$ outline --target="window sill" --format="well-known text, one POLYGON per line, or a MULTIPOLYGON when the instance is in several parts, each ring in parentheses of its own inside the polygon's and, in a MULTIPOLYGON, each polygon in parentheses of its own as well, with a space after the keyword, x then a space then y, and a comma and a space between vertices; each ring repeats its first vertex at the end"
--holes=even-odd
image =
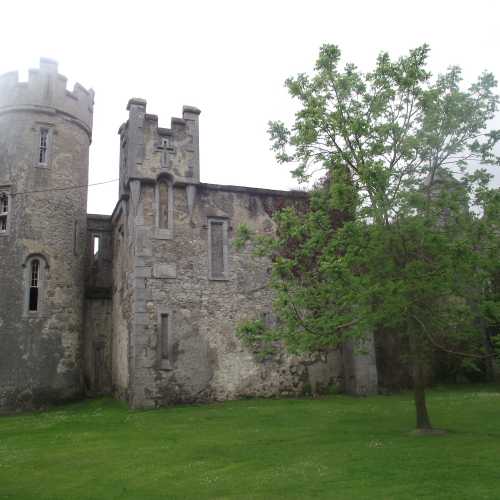
POLYGON ((173 368, 171 364, 170 360, 166 359, 161 359, 159 362, 159 366, 158 368, 159 370, 168 371, 172 370, 173 368))

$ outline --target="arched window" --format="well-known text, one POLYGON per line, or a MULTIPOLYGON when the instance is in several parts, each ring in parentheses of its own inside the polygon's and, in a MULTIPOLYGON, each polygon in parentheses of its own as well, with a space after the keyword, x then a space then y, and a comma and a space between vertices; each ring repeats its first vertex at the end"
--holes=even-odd
POLYGON ((158 182, 158 194, 159 200, 158 204, 159 214, 159 225, 158 225, 160 229, 168 229, 169 219, 168 209, 169 187, 167 182, 163 179, 158 182))
POLYGON ((172 179, 168 174, 164 174, 157 180, 155 192, 156 220, 155 237, 161 239, 169 239, 173 237, 173 214, 174 202, 173 197, 174 193, 172 179))
POLYGON ((44 292, 46 287, 46 279, 48 266, 46 260, 43 255, 35 254, 27 258, 24 265, 25 270, 26 306, 25 310, 30 315, 39 313, 42 309, 44 292))
POLYGON ((29 299, 28 310, 32 312, 38 311, 39 299, 40 273, 40 262, 38 259, 34 259, 31 261, 30 272, 30 278, 29 299))

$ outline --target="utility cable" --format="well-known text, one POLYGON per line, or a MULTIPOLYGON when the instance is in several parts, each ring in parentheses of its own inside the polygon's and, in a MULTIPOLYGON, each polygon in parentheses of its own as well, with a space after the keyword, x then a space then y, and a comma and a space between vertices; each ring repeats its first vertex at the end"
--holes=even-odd
POLYGON ((80 189, 95 186, 106 184, 119 181, 119 179, 110 180, 96 183, 83 185, 67 186, 69 187, 52 188, 39 190, 19 192, 15 193, 11 193, 10 196, 16 196, 29 194, 38 193, 57 191, 61 191, 75 189, 80 189))

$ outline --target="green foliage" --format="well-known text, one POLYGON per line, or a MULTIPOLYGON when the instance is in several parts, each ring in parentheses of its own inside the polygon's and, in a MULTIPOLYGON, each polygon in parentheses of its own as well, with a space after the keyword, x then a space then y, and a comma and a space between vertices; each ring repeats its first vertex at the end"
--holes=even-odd
POLYGON ((499 327, 500 288, 498 256, 500 249, 500 193, 490 186, 491 176, 480 165, 500 166, 494 148, 500 138, 500 132, 486 128, 498 109, 498 97, 494 92, 496 81, 491 73, 484 73, 467 90, 462 89, 461 69, 453 66, 434 80, 426 67, 429 48, 425 45, 394 61, 386 52, 379 55, 374 70, 364 75, 352 63, 340 68, 341 52, 335 45, 322 46, 313 76, 301 74, 286 81, 290 95, 301 104, 291 128, 280 122, 270 122, 269 132, 278 161, 291 164, 293 173, 302 183, 317 178, 311 193, 310 210, 304 214, 285 209, 275 217, 279 231, 269 253, 273 260, 273 285, 277 292, 276 309, 281 320, 280 336, 291 350, 300 352, 335 347, 350 337, 360 337, 379 328, 388 328, 406 338, 414 373, 424 373, 422 368, 435 350, 475 360, 491 354, 484 349, 485 328, 499 327))
POLYGON ((236 250, 240 250, 244 247, 247 242, 251 240, 252 234, 250 228, 245 224, 240 224, 237 228, 236 234, 234 239, 233 244, 236 250))
POLYGON ((243 343, 246 346, 252 350, 259 361, 263 361, 273 356, 276 352, 275 342, 276 338, 276 334, 274 331, 267 328, 262 320, 254 320, 252 321, 248 321, 238 325, 236 335, 243 343))

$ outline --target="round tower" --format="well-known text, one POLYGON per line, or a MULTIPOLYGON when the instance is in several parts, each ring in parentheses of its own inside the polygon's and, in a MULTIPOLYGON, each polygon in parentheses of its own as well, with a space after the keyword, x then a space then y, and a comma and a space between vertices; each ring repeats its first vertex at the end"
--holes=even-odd
POLYGON ((56 61, 40 59, 40 68, 30 70, 28 82, 19 82, 17 71, 0 77, 0 409, 24 408, 77 397, 82 391, 80 349, 83 326, 84 274, 89 145, 91 140, 94 92, 76 84, 72 92, 66 89, 66 78, 58 73, 56 61))

